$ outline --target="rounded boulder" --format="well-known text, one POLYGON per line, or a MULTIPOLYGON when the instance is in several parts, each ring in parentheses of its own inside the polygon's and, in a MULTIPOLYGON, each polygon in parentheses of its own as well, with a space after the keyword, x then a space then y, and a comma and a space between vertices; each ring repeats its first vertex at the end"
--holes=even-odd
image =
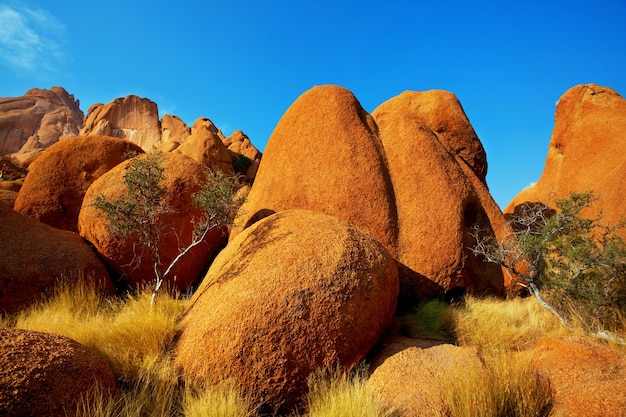
POLYGON ((291 408, 306 391, 308 374, 319 368, 340 365, 348 367, 360 362, 376 343, 394 314, 399 285, 395 262, 384 247, 369 235, 335 217, 303 210, 288 210, 262 219, 238 235, 218 256, 192 299, 181 323, 181 329, 175 348, 175 357, 185 379, 216 382, 234 380, 266 410, 273 412, 291 408))

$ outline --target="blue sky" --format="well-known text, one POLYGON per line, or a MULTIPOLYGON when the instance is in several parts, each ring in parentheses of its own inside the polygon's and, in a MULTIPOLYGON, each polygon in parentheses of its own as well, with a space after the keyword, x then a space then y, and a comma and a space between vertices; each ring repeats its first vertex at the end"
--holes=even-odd
POLYGON ((626 95, 626 0, 564 1, 357 1, 184 1, 111 0, 104 2, 29 0, 0 0, 0 97, 21 96, 30 88, 64 87, 79 100, 85 114, 90 105, 134 93, 157 102, 161 114, 176 114, 191 126, 197 117, 207 116, 226 134, 241 128, 261 151, 282 114, 300 94, 317 84, 338 84, 351 90, 367 111, 373 111, 380 103, 406 90, 444 89, 456 94, 487 151, 489 170, 487 181, 495 201, 503 207, 522 189, 540 177, 552 129, 556 101, 568 88, 581 83, 598 83, 626 95))

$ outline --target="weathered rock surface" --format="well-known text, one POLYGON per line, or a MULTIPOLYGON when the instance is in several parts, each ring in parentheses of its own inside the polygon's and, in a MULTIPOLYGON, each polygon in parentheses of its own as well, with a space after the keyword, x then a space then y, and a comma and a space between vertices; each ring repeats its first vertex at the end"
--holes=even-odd
POLYGON ((506 208, 504 213, 514 213, 515 207, 526 202, 542 202, 554 206, 554 199, 569 197, 571 192, 582 192, 592 190, 599 199, 593 206, 602 212, 604 221, 613 224, 626 219, 626 205, 623 200, 626 193, 626 101, 616 92, 609 88, 591 84, 574 86, 566 92, 557 103, 554 126, 543 173, 536 184, 520 192, 506 208))
POLYGON ((144 152, 140 147, 128 141, 112 137, 98 136, 80 136, 58 142, 49 148, 32 164, 14 206, 15 211, 57 228, 78 232, 78 217, 84 196, 91 183, 103 174, 131 156, 144 152))
POLYGON ((26 307, 36 300, 43 292, 60 279, 76 280, 80 279, 93 280, 105 293, 113 293, 114 289, 105 266, 89 246, 77 235, 67 231, 59 230, 17 213, 7 206, 0 204, 0 311, 14 313, 26 307))
POLYGON ((191 130, 191 135, 174 151, 189 157, 199 163, 208 167, 213 171, 219 171, 229 175, 234 175, 233 163, 229 152, 223 142, 223 135, 208 118, 199 118, 194 124, 191 130))
POLYGON ((98 391, 115 394, 118 390, 115 378, 110 368, 99 355, 71 339, 63 336, 17 329, 0 329, 0 415, 13 416, 68 416, 77 415, 76 410, 80 398, 98 391))
POLYGON ((172 115, 164 114, 161 120, 161 142, 164 143, 171 141, 181 143, 185 141, 191 134, 191 130, 179 117, 172 115))
POLYGON ((150 151, 161 143, 161 124, 159 118, 157 104, 146 98, 141 98, 135 95, 130 95, 123 98, 118 98, 107 104, 98 103, 91 106, 85 119, 83 127, 79 134, 83 136, 94 135, 109 136, 126 139, 136 144, 146 151, 150 151))
POLYGON ((575 416, 596 417, 626 415, 626 353, 612 349, 599 343, 594 343, 581 339, 565 339, 549 338, 542 341, 529 353, 532 357, 532 366, 542 375, 547 377, 550 381, 550 385, 554 393, 554 403, 551 415, 557 417, 575 416))
POLYGON ((387 406, 393 409, 401 417, 450 415, 448 407, 444 402, 443 393, 450 379, 467 372, 473 371, 478 373, 485 372, 484 367, 477 352, 474 348, 464 347, 443 344, 422 349, 415 347, 409 347, 385 359, 374 371, 366 383, 366 390, 381 397, 387 406))
POLYGON ((13 208, 19 192, 6 189, 4 189, 0 188, 0 203, 4 204, 8 207, 13 208))
POLYGON ((460 158, 470 166, 478 178, 484 183, 487 172, 487 163, 486 154, 482 145, 467 117, 457 97, 451 92, 440 90, 430 90, 421 92, 407 91, 392 99, 380 105, 372 114, 375 119, 377 113, 393 112, 397 111, 409 115, 435 135, 440 143, 452 154, 460 158))
MULTIPOLYGON (((478 226, 499 236, 503 234, 506 226, 505 218, 493 200, 484 182, 458 154, 456 149, 451 148, 450 142, 474 144, 479 151, 471 160, 481 166, 482 147, 456 99, 447 92, 428 93, 406 92, 383 103, 372 114, 376 121, 385 152, 394 191, 398 220, 397 259, 404 266, 402 275, 402 294, 410 298, 412 294, 434 296, 460 287, 471 293, 486 293, 499 294, 503 292, 504 276, 500 268, 476 258, 469 249, 474 243, 469 236, 473 227, 478 226), (450 108, 450 102, 458 104, 445 121, 431 120, 434 116, 417 112, 434 108, 439 111, 450 108), (427 106, 418 106, 423 97, 428 97, 427 106), (425 118, 433 127, 424 124, 425 118), (434 132, 434 128, 440 129, 439 133, 434 132)), ((464 155, 469 159, 473 155, 464 155)))
POLYGON ((217 257, 191 301, 182 321, 180 334, 175 347, 176 363, 182 368, 184 379, 217 381, 233 379, 260 404, 265 404, 271 411, 294 405, 306 389, 306 379, 311 372, 321 367, 338 365, 349 366, 360 362, 376 342, 394 314, 398 289, 397 271, 393 260, 380 243, 358 229, 334 217, 309 211, 284 211, 260 220, 237 236, 217 257))
MULTIPOLYGON (((93 207, 94 199, 101 194, 113 201, 123 195, 126 191, 124 177, 129 161, 125 161, 95 180, 86 192, 79 215, 78 226, 80 235, 93 244, 97 251, 105 261, 120 277, 125 284, 137 286, 154 281, 154 264, 149 253, 137 244, 138 238, 132 234, 126 237, 119 236, 112 233, 109 219, 104 212, 93 207)), ((161 162, 164 169, 164 176, 161 186, 165 190, 164 207, 168 208, 165 213, 157 216, 157 224, 162 230, 159 250, 162 272, 184 248, 191 244, 195 221, 199 221, 202 212, 193 204, 192 196, 206 179, 207 169, 190 158, 176 153, 163 153, 161 162)), ((178 262, 171 275, 175 279, 167 282, 171 288, 186 291, 199 278, 217 249, 222 246, 226 238, 225 230, 218 228, 208 234, 203 244, 197 245, 178 262)), ((149 154, 143 154, 136 158, 146 158, 149 154)))
POLYGON ((40 151, 61 139, 76 136, 82 126, 84 115, 79 106, 79 102, 62 87, 53 87, 49 90, 37 89, 30 89, 25 95, 20 97, 0 98, 0 155, 12 154, 20 160, 40 151))
POLYGON ((261 152, 257 148, 253 146, 247 135, 240 130, 236 130, 229 137, 225 138, 223 142, 231 154, 231 158, 233 161, 233 167, 236 173, 243 174, 245 179, 248 183, 252 183, 254 180, 259 167, 262 156, 261 152))
POLYGON ((338 86, 328 85, 315 87, 303 94, 292 104, 279 121, 268 142, 253 186, 232 234, 233 237, 267 210, 278 212, 291 209, 307 209, 336 216, 364 230, 379 240, 390 251, 394 251, 397 232, 397 220, 392 188, 375 122, 350 91, 338 86))

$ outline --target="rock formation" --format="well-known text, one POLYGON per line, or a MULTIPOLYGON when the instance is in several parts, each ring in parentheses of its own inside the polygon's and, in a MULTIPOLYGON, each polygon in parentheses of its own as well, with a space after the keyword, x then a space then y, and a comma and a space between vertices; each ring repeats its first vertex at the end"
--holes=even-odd
POLYGON ((506 208, 504 213, 514 213, 515 207, 526 202, 542 202, 554 206, 555 199, 569 197, 571 192, 593 191, 600 199, 593 205, 597 210, 601 210, 605 222, 615 224, 626 219, 626 206, 623 201, 626 190, 626 160, 624 151, 626 147, 626 101, 617 93, 609 88, 591 84, 575 86, 567 91, 557 103, 554 126, 543 173, 537 183, 518 194, 506 208))
POLYGON ((78 216, 85 193, 93 181, 123 161, 143 151, 140 147, 128 141, 104 136, 80 136, 57 142, 39 157, 31 166, 14 206, 16 211, 54 227, 71 231, 78 232, 78 216))
POLYGON ((188 138, 191 133, 191 130, 178 116, 165 114, 161 120, 161 143, 173 142, 182 143, 188 138))
MULTIPOLYGON (((130 161, 125 161, 95 180, 86 192, 79 215, 78 228, 80 235, 93 244, 97 251, 109 266, 118 274, 124 283, 135 287, 152 282, 155 277, 153 268, 154 263, 148 251, 138 245, 137 236, 132 234, 125 237, 116 235, 111 232, 110 221, 104 212, 94 207, 93 203, 97 196, 104 195, 112 201, 126 192, 124 177, 130 161)), ((158 244, 162 270, 168 266, 181 251, 191 243, 195 223, 199 221, 202 212, 193 204, 192 195, 200 189, 200 185, 206 178, 207 168, 189 158, 176 153, 164 153, 161 160, 164 171, 164 176, 161 186, 165 191, 164 206, 166 210, 156 218, 162 239, 158 244)), ((185 255, 173 270, 170 281, 166 284, 173 289, 187 291, 205 269, 217 249, 222 245, 226 238, 226 231, 221 228, 215 228, 206 238, 204 243, 197 246, 185 255)), ((149 154, 143 154, 136 158, 145 158, 149 154)))
POLYGON ((98 103, 91 106, 88 111, 83 127, 80 132, 81 136, 94 135, 110 136, 129 140, 136 144, 146 151, 150 151, 161 143, 161 124, 159 118, 157 104, 146 98, 141 98, 135 95, 130 95, 123 98, 118 98, 107 104, 98 103))
POLYGON ((247 201, 242 208, 239 220, 233 231, 233 237, 267 210, 278 212, 291 209, 307 209, 335 216, 357 226, 375 237, 387 248, 392 251, 395 246, 397 226, 393 192, 375 122, 365 111, 352 93, 341 87, 328 85, 315 87, 301 95, 283 115, 267 143, 262 162, 247 201))
POLYGON ((194 124, 191 130, 191 135, 174 151, 187 156, 199 163, 208 167, 213 171, 219 171, 229 175, 234 175, 233 163, 230 154, 222 141, 223 137, 221 133, 208 118, 199 118, 194 124))
POLYGON ((244 175, 245 180, 249 183, 252 183, 256 176, 260 163, 262 155, 252 144, 247 135, 246 135, 240 130, 236 130, 233 134, 223 140, 224 144, 230 152, 233 160, 233 167, 236 173, 244 175))
POLYGON ((449 92, 411 92, 407 91, 380 105, 372 114, 378 126, 393 186, 398 219, 397 259, 403 266, 403 296, 418 294, 432 296, 459 288, 474 293, 502 293, 504 278, 501 268, 476 258, 469 249, 474 243, 469 236, 475 225, 499 236, 505 232, 505 220, 484 183, 486 163, 483 149, 456 98, 449 92), (467 164, 468 159, 474 166, 467 164))
POLYGON ((0 155, 12 154, 20 160, 23 160, 29 156, 42 150, 61 139, 77 135, 83 123, 84 115, 80 109, 78 100, 76 100, 61 87, 53 87, 49 90, 37 89, 31 89, 23 97, 0 98, 0 155))
POLYGON ((17 213, 7 206, 0 203, 0 312, 14 313, 36 301, 43 292, 60 279, 75 280, 81 279, 92 280, 106 293, 113 293, 114 289, 105 266, 88 245, 77 235, 67 231, 59 230, 17 213))
POLYGON ((450 415, 450 411, 444 401, 443 393, 450 378, 458 377, 461 373, 475 372, 479 375, 486 372, 476 349, 469 347, 460 347, 447 344, 442 344, 423 349, 412 347, 403 350, 385 359, 383 363, 375 369, 366 384, 367 392, 380 396, 386 405, 395 411, 395 415, 399 417, 429 416, 450 415))
POLYGON ((218 381, 232 378, 260 404, 264 404, 271 411, 293 406, 306 389, 306 380, 310 373, 321 367, 340 365, 349 366, 359 363, 376 342, 394 314, 398 289, 397 271, 394 262, 386 250, 372 237, 334 217, 308 211, 294 210, 283 212, 264 218, 242 232, 218 255, 191 301, 182 321, 180 334, 175 347, 176 363, 181 367, 185 380, 218 381))
POLYGON ((527 353, 532 356, 532 366, 542 375, 549 379, 551 388, 554 393, 554 404, 551 416, 559 417, 574 416, 599 417, 624 415, 626 408, 626 354, 622 351, 610 348, 605 345, 581 339, 564 339, 551 338, 542 340, 533 350, 527 353))
POLYGON ((71 339, 63 336, 17 329, 0 329, 0 415, 13 416, 71 416, 80 415, 76 410, 82 396, 86 400, 89 394, 94 395, 98 392, 105 395, 109 393, 114 394, 118 391, 117 382, 110 368, 99 355, 71 339))

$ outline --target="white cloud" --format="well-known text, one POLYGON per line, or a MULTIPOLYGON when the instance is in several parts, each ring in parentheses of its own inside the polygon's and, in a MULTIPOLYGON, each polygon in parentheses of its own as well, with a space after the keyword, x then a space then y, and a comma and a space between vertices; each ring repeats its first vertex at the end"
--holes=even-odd
POLYGON ((12 7, 0 4, 0 63, 12 69, 17 73, 28 72, 26 73, 56 72, 57 68, 65 62, 64 44, 67 31, 66 26, 48 12, 41 9, 35 9, 12 7))

